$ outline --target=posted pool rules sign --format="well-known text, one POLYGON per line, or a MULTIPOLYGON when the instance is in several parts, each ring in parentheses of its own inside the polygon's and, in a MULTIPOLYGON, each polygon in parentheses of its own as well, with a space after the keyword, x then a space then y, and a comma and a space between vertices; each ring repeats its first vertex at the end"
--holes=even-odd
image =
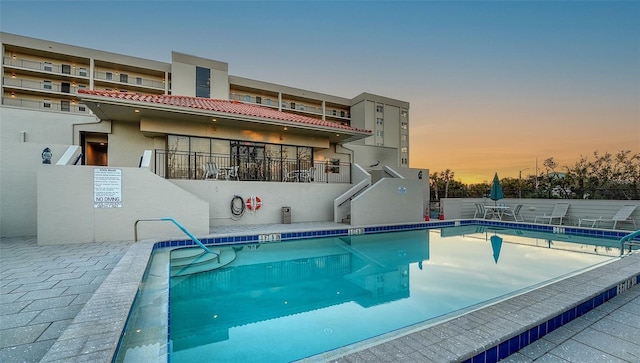
POLYGON ((122 169, 106 168, 96 168, 94 171, 94 208, 122 208, 122 169))

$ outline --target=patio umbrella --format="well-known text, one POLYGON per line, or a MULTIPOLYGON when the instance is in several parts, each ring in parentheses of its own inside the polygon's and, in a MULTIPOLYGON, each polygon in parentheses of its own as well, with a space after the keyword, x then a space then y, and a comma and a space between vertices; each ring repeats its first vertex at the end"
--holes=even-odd
POLYGON ((496 235, 492 236, 491 235, 490 241, 491 239, 491 244, 493 252, 493 257, 496 264, 497 264, 499 258, 501 247, 503 240, 502 238, 496 235))
POLYGON ((495 173, 492 184, 490 192, 490 199, 494 201, 497 206, 497 200, 503 199, 504 197, 503 193, 497 173, 495 173))

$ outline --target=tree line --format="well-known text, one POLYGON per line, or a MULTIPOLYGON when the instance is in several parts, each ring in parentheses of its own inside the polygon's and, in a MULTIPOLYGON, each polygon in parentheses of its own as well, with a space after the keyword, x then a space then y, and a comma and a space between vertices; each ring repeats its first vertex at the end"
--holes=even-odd
MULTIPOLYGON (((633 153, 629 150, 624 150, 614 154, 608 153, 601 154, 595 151, 591 160, 587 157, 583 156, 573 165, 560 166, 552 157, 545 159, 539 173, 515 178, 511 177, 505 177, 500 180, 505 198, 538 198, 583 199, 636 200, 640 199, 640 154, 633 153)), ((486 182, 474 184, 465 184, 454 179, 455 171, 447 170, 430 173, 431 201, 437 201, 441 198, 454 197, 487 197, 491 187, 490 182, 486 182)))

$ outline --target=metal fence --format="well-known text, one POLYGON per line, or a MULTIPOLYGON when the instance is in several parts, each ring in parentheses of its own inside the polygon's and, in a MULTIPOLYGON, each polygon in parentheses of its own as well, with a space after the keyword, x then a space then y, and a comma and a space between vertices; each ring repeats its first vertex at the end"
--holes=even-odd
POLYGON ((310 175, 309 181, 317 183, 351 183, 351 163, 335 162, 327 162, 291 159, 277 159, 271 158, 255 159, 208 153, 186 152, 171 152, 161 149, 155 149, 155 173, 163 178, 172 179, 189 179, 193 180, 204 179, 206 174, 206 167, 208 163, 214 163, 220 169, 229 169, 237 165, 237 179, 243 181, 259 181, 286 182, 303 181, 299 179, 285 177, 299 171, 307 171, 310 175))

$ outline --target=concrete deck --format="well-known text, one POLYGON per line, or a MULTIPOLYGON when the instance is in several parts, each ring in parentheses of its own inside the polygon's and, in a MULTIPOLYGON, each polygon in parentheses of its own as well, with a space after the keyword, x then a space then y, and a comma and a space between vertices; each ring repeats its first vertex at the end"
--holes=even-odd
MULTIPOLYGON (((55 246, 38 246, 34 238, 1 238, 0 246, 0 362, 77 361, 109 361, 138 285, 137 275, 144 271, 151 244, 126 242, 55 246)), ((640 254, 634 254, 618 261, 434 326, 389 336, 382 341, 327 353, 312 359, 342 362, 447 362, 464 361, 498 343, 500 339, 545 321, 563 309, 640 274, 640 254)), ((508 356, 504 362, 639 362, 640 355, 640 285, 626 287, 614 298, 508 356)), ((242 233, 267 233, 297 230, 345 228, 331 223, 302 223, 290 225, 245 226, 240 229, 242 233)), ((233 228, 218 228, 215 235, 241 233, 233 228)))

